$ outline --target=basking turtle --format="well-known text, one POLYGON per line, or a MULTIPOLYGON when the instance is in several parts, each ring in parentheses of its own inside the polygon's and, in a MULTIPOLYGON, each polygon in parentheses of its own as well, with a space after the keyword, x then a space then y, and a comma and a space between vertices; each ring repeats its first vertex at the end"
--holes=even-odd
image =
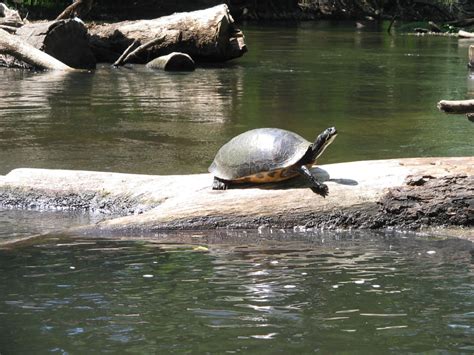
POLYGON ((292 178, 299 175, 304 176, 310 183, 313 191, 324 196, 328 194, 328 186, 316 180, 309 169, 326 148, 335 138, 337 134, 335 127, 331 127, 322 132, 313 143, 294 133, 286 130, 274 128, 264 128, 247 131, 235 137, 221 147, 208 170, 215 175, 212 188, 218 190, 226 190, 230 184, 247 182, 256 183, 276 182, 292 178))

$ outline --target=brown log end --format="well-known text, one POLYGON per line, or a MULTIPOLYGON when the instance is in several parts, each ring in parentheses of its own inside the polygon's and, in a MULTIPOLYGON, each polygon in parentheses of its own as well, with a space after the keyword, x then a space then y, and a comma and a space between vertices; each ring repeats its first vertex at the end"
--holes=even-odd
POLYGON ((167 71, 195 71, 195 64, 192 58, 188 55, 184 53, 177 52, 173 52, 165 56, 158 57, 151 61, 145 65, 149 68, 156 69, 161 69, 167 71))

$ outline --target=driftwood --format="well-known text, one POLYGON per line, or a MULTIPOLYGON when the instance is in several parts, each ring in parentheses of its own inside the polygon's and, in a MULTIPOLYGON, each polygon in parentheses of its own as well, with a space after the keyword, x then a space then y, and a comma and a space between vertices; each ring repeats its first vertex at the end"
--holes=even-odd
POLYGON ((177 52, 173 52, 165 56, 158 57, 146 64, 147 68, 158 69, 168 71, 191 71, 195 70, 195 64, 193 60, 189 55, 182 53, 177 52))
POLYGON ((18 12, 18 11, 10 9, 3 3, 0 3, 0 25, 9 27, 9 28, 13 27, 14 28, 20 27, 24 25, 24 21, 21 18, 18 12))
POLYGON ((220 5, 208 9, 185 13, 178 13, 152 20, 128 21, 110 24, 90 26, 91 42, 98 61, 114 63, 121 55, 135 40, 139 46, 150 43, 159 38, 159 42, 133 57, 132 63, 146 63, 153 59, 176 51, 188 54, 195 60, 202 61, 223 61, 239 57, 247 51, 241 31, 237 29, 226 5, 220 5))
POLYGON ((474 100, 440 100, 437 105, 438 109, 446 113, 451 114, 466 114, 469 121, 474 122, 474 100))
POLYGON ((51 70, 71 70, 73 69, 53 57, 27 43, 16 36, 12 35, 5 31, 0 29, 0 54, 4 54, 12 56, 34 67, 51 70))
POLYGON ((88 34, 86 27, 79 19, 71 19, 58 21, 42 22, 27 24, 16 31, 17 36, 29 43, 36 48, 41 50, 57 59, 70 67, 81 69, 93 69, 96 65, 96 60, 90 48, 88 34))
POLYGON ((461 38, 474 38, 474 33, 465 31, 463 30, 459 30, 458 33, 458 37, 461 38))
POLYGON ((211 191, 212 176, 208 174, 177 176, 154 176, 93 172, 31 169, 17 169, 4 176, 0 176, 0 205, 11 208, 56 209, 72 209, 109 214, 111 218, 93 226, 85 227, 80 232, 103 233, 142 233, 163 230, 233 228, 295 228, 299 229, 320 228, 381 228, 392 227, 414 229, 429 226, 472 227, 474 222, 472 210, 474 191, 474 157, 453 158, 423 158, 368 161, 323 165, 312 169, 313 174, 329 186, 329 195, 325 198, 313 193, 302 179, 291 180, 285 183, 234 188, 226 191, 211 191))

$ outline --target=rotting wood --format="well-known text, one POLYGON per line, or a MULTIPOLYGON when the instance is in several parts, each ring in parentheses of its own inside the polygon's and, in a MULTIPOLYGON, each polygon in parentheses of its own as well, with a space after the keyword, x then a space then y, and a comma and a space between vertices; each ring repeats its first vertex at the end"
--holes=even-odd
POLYGON ((177 176, 154 176, 74 171, 30 169, 18 169, 0 178, 0 205, 12 208, 54 209, 75 209, 98 213, 110 214, 110 219, 79 230, 85 233, 130 233, 153 232, 163 230, 185 230, 227 228, 244 229, 268 226, 279 228, 292 228, 296 226, 307 228, 378 228, 395 227, 413 229, 429 226, 461 226, 469 228, 473 226, 474 172, 474 157, 454 158, 419 158, 353 162, 318 166, 312 169, 313 174, 329 186, 329 196, 325 198, 313 193, 305 184, 304 180, 298 178, 285 183, 235 188, 224 191, 211 190, 212 176, 208 174, 177 176))
POLYGON ((27 43, 17 36, 12 35, 5 31, 0 29, 0 54, 4 54, 12 56, 37 68, 51 70, 73 70, 73 69, 55 58, 27 43))
POLYGON ((234 21, 229 12, 228 6, 224 4, 203 10, 175 14, 151 20, 128 21, 110 24, 90 25, 91 42, 98 61, 114 63, 133 41, 137 41, 141 45, 151 42, 158 38, 163 38, 163 40, 141 52, 139 56, 134 56, 132 63, 146 63, 153 59, 176 51, 188 54, 196 61, 224 61, 239 57, 245 53, 246 49, 242 32, 236 27, 234 21))

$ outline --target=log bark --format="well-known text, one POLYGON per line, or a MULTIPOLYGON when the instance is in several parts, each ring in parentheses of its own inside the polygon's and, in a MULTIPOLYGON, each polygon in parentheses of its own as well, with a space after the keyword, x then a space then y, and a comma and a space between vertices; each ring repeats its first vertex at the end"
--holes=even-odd
POLYGON ((150 62, 146 65, 148 68, 157 69, 168 71, 195 71, 195 63, 189 55, 182 53, 174 52, 167 55, 156 58, 150 62))
POLYGON ((368 161, 323 165, 312 169, 313 174, 329 186, 329 196, 325 198, 313 193, 301 178, 284 183, 234 188, 226 191, 211 191, 212 176, 208 174, 177 176, 154 176, 76 171, 29 169, 17 169, 0 178, 0 206, 12 208, 47 209, 74 209, 109 215, 109 219, 92 226, 82 228, 77 232, 92 233, 145 233, 163 230, 185 230, 222 228, 243 229, 266 227, 307 229, 312 228, 368 228, 372 229, 391 227, 414 229, 430 226, 461 227, 471 228, 474 222, 474 157, 453 158, 421 158, 368 161))
POLYGON ((26 41, 36 48, 43 51, 67 65, 73 68, 82 69, 94 69, 96 65, 96 60, 89 44, 89 39, 87 29, 83 23, 77 19, 71 19, 67 20, 41 22, 28 24, 20 28, 16 33, 17 36, 26 41))
POLYGON ((0 54, 4 54, 9 55, 34 67, 50 70, 72 70, 72 68, 61 62, 44 52, 27 43, 16 36, 10 34, 4 30, 0 30, 0 54))
POLYGON ((242 56, 246 49, 242 32, 237 29, 226 5, 220 5, 205 10, 183 13, 178 13, 152 20, 128 21, 111 24, 94 25, 89 28, 91 35, 91 42, 98 60, 112 63, 116 61, 125 50, 135 41, 140 45, 153 41, 158 38, 163 37, 162 41, 144 51, 138 56, 134 57, 132 62, 145 64, 153 59, 176 51, 188 54, 196 61, 225 61, 242 56))

